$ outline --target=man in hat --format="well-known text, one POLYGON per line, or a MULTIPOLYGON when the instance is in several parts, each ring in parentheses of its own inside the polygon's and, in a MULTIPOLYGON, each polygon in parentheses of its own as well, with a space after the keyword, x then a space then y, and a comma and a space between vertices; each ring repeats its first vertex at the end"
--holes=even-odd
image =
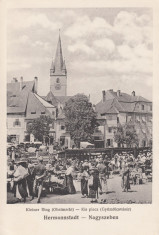
POLYGON ((34 175, 35 173, 34 188, 34 194, 38 185, 39 186, 38 189, 38 196, 37 203, 40 203, 40 199, 42 191, 43 185, 43 180, 46 174, 46 169, 43 163, 43 158, 40 156, 38 160, 39 160, 39 163, 35 166, 34 175))
POLYGON ((82 167, 87 169, 88 171, 89 169, 89 163, 87 159, 85 159, 83 164, 82 167))

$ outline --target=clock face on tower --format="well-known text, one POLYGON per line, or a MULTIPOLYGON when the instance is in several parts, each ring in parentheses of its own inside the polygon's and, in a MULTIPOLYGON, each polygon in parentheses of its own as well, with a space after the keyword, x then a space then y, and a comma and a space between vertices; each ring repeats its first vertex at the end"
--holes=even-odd
POLYGON ((56 83, 55 85, 55 89, 58 90, 62 89, 61 88, 61 84, 60 83, 56 83))

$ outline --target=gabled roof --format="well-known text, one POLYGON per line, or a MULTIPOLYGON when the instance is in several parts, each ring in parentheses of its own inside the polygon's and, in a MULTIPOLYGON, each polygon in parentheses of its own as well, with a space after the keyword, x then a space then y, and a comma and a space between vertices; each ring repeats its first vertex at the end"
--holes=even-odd
POLYGON ((112 100, 107 100, 104 102, 100 101, 97 105, 96 104, 95 111, 101 114, 108 113, 118 113, 118 111, 114 108, 113 103, 114 103, 114 99, 110 99, 112 100))
POLYGON ((34 93, 35 96, 45 108, 55 108, 55 106, 54 106, 48 102, 38 95, 34 93))
POLYGON ((53 106, 52 105, 48 103, 39 96, 36 94, 32 92, 29 92, 28 103, 27 102, 26 117, 28 119, 34 119, 39 117, 43 114, 52 116, 52 113, 49 111, 51 107, 51 110, 55 107, 53 106))
POLYGON ((119 101, 124 102, 139 102, 139 101, 143 102, 141 101, 146 102, 152 102, 150 101, 145 98, 141 96, 136 96, 130 95, 126 93, 120 92, 120 96, 117 95, 117 92, 111 91, 109 91, 114 97, 115 98, 119 101))
POLYGON ((25 115, 27 119, 31 119, 39 117, 41 114, 52 115, 52 111, 51 110, 55 108, 52 104, 49 103, 41 97, 32 91, 34 86, 34 81, 32 82, 23 82, 23 85, 21 91, 20 88, 20 83, 18 82, 12 83, 8 83, 7 86, 8 90, 7 95, 7 114, 21 114, 25 115), (14 89, 15 87, 15 90, 11 90, 14 89))
POLYGON ((72 97, 70 96, 56 96, 55 99, 56 97, 56 101, 57 99, 60 103, 65 104, 65 102, 66 102, 72 97))
POLYGON ((20 91, 18 91, 16 90, 17 93, 16 94, 14 90, 13 93, 9 92, 7 94, 7 114, 18 113, 25 113, 26 109, 26 107, 28 99, 28 95, 30 91, 26 86, 20 91))
POLYGON ((44 99, 48 102, 55 106, 59 105, 58 104, 58 102, 56 98, 51 91, 50 91, 44 99))
POLYGON ((63 111, 62 113, 58 115, 57 119, 65 119, 65 115, 63 111))
MULTIPOLYGON (((9 96, 13 95, 17 95, 20 91, 20 82, 9 82, 11 83, 7 83, 7 95, 9 96)), ((34 85, 34 81, 26 81, 22 83, 22 91, 25 87, 26 88, 31 91, 32 90, 33 90, 34 85)))
POLYGON ((140 102, 143 102, 150 103, 152 102, 140 96, 135 96, 120 92, 120 95, 116 94, 118 93, 111 90, 108 91, 106 91, 105 96, 105 101, 100 101, 96 106, 96 111, 101 114, 108 114, 112 113, 116 114, 120 112, 137 112, 139 111, 134 109, 136 109, 136 104, 140 102))

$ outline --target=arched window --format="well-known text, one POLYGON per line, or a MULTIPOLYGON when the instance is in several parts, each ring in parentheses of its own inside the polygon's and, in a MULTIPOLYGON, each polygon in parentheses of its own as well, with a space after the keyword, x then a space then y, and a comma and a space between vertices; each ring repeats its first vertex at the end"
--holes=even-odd
POLYGON ((56 80, 56 83, 60 83, 60 79, 58 77, 56 80))

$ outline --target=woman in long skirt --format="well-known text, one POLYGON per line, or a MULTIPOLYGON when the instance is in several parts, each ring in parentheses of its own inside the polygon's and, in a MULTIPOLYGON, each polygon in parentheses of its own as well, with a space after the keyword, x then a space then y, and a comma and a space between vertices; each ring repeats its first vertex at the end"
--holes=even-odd
POLYGON ((129 181, 130 177, 130 173, 129 169, 128 169, 124 171, 122 177, 122 184, 123 192, 125 192, 126 191, 127 193, 130 188, 130 182, 129 181))
POLYGON ((96 169, 92 169, 91 174, 90 182, 91 182, 89 185, 89 197, 92 198, 91 202, 98 202, 98 189, 99 187, 101 191, 101 186, 99 178, 99 171, 96 169))
POLYGON ((70 194, 75 194, 76 192, 76 190, 74 186, 73 179, 73 167, 72 167, 70 162, 68 162, 66 166, 67 168, 65 175, 64 183, 64 187, 68 188, 67 189, 67 192, 70 194))

